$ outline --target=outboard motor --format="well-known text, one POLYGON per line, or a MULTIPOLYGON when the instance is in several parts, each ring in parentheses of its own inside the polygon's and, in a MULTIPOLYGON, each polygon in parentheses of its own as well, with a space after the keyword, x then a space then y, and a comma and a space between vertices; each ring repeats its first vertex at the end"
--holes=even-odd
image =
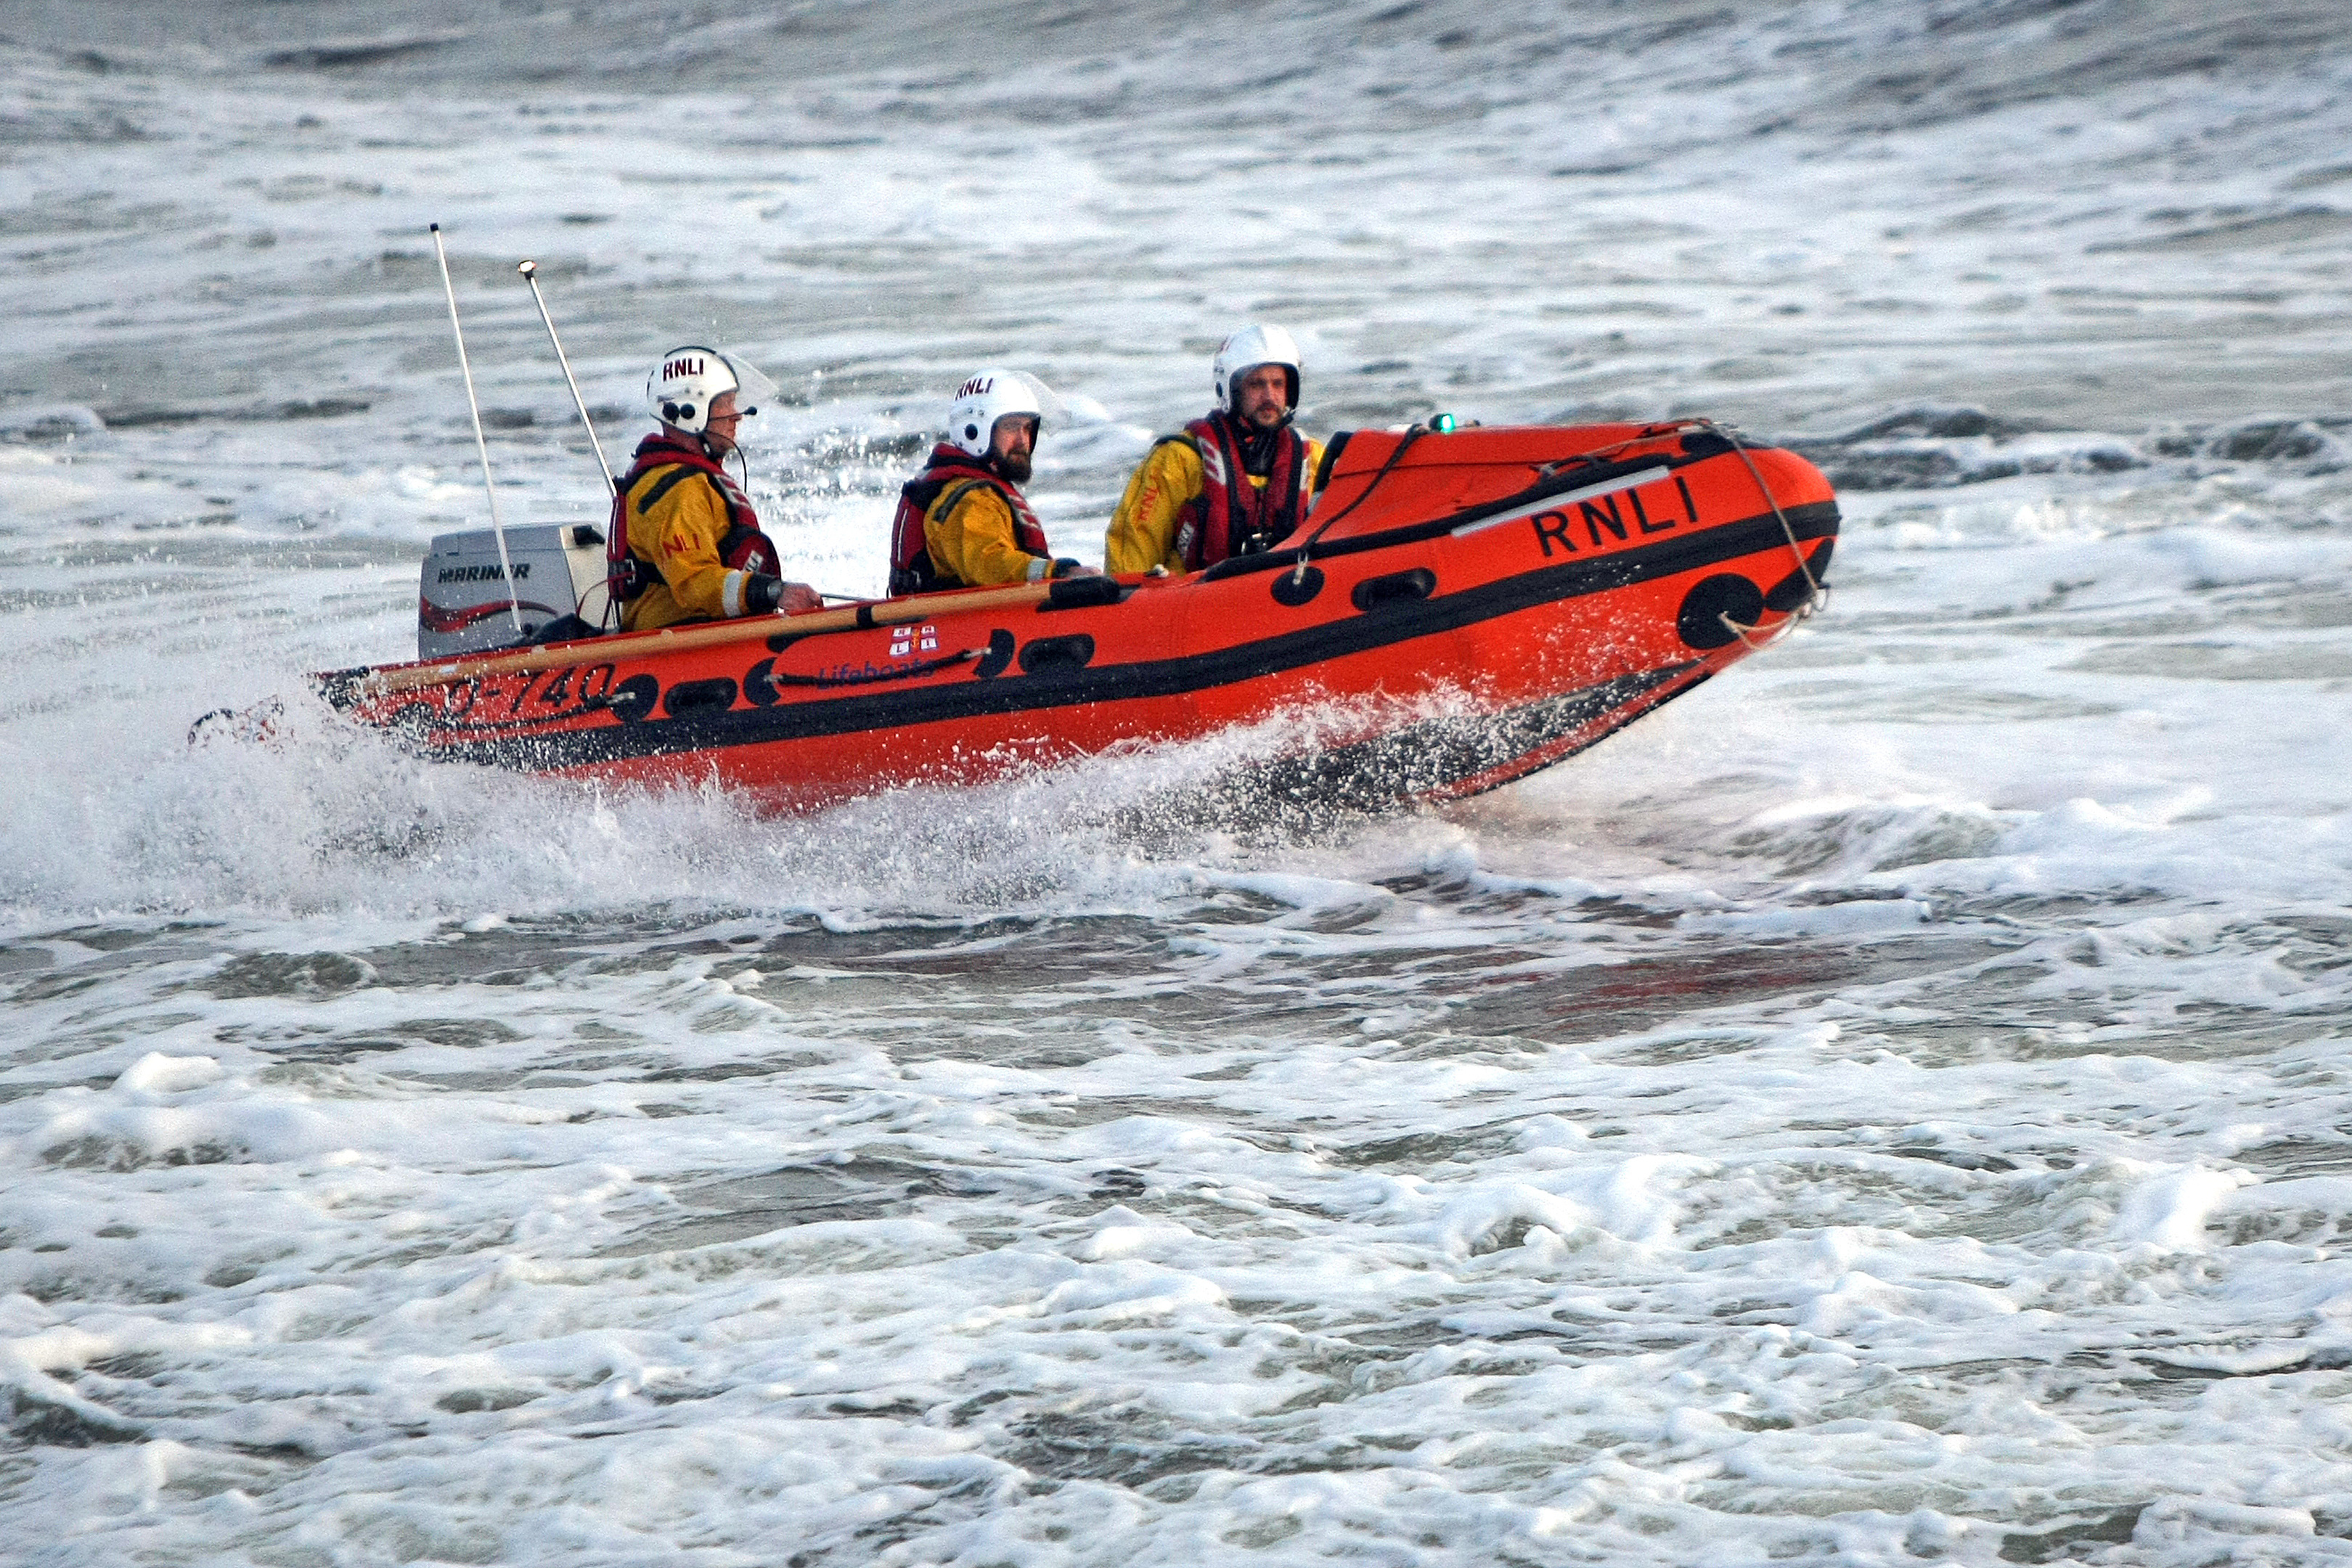
POLYGON ((606 603, 604 535, 594 524, 515 527, 505 531, 523 631, 516 631, 495 531, 481 530, 435 536, 423 565, 418 620, 418 658, 425 660, 525 644, 553 620, 575 613, 592 627, 602 626, 606 603))

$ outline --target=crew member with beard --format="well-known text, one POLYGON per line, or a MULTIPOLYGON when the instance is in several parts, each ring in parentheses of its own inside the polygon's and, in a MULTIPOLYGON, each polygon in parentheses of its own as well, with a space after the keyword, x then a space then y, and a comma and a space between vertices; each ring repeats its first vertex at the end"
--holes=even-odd
POLYGON ((618 481, 607 542, 609 602, 620 606, 624 631, 649 630, 685 622, 772 613, 799 614, 821 608, 822 599, 812 587, 781 579, 777 547, 762 531, 750 500, 728 474, 722 460, 738 444, 740 421, 758 413, 747 398, 773 395, 773 384, 746 363, 704 346, 688 345, 669 351, 647 380, 647 400, 661 427, 639 442, 630 471, 618 481))
POLYGON ((1279 326, 1253 324, 1227 337, 1213 361, 1213 378, 1219 406, 1176 435, 1160 438, 1130 478, 1106 534, 1106 569, 1114 574, 1149 572, 1157 566, 1179 574, 1202 569, 1230 557, 1263 552, 1293 531, 1308 508, 1323 447, 1291 429, 1300 392, 1301 357, 1290 334, 1279 326))
POLYGON ((946 439, 935 446, 921 473, 903 486, 892 531, 889 592, 893 596, 962 587, 1016 584, 1093 573, 1073 558, 1054 558, 1041 525, 1019 488, 1032 474, 1031 458, 1045 416, 1036 384, 1022 373, 993 367, 977 371, 961 384, 950 405, 946 439))

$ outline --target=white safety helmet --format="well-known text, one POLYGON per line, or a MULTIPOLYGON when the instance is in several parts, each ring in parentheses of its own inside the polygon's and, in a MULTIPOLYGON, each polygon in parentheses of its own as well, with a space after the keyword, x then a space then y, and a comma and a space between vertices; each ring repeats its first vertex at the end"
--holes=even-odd
POLYGON ((686 345, 668 351, 648 378, 646 396, 654 417, 689 434, 699 435, 707 428, 709 407, 719 397, 731 392, 737 394, 739 413, 748 417, 757 415, 759 404, 777 395, 775 384, 744 360, 702 345, 686 345))
POLYGON ((973 372, 958 388, 950 407, 947 423, 948 439, 972 457, 984 457, 991 453, 995 422, 1007 416, 1027 415, 1042 426, 1045 414, 1044 384, 1027 374, 1001 367, 988 367, 973 372))
POLYGON ((1267 364, 1279 364, 1287 372, 1286 410, 1295 413, 1299 400, 1302 362, 1297 342, 1283 327, 1255 322, 1229 335, 1220 346, 1213 363, 1214 392, 1219 405, 1229 412, 1234 412, 1237 384, 1255 369, 1267 364))

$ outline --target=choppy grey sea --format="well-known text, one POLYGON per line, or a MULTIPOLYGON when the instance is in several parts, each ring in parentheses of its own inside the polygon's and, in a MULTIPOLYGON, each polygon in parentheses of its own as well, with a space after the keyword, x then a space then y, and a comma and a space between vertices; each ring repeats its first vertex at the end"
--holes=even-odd
POLYGON ((1769 7, 1312 0, 1286 5, 257 2, 0 7, 0 1552, 26 1564, 945 1566, 2352 1563, 2352 14, 2319 0, 1895 0, 1769 7), (516 261, 531 257, 610 447, 634 438, 645 369, 673 342, 718 339, 783 387, 751 437, 751 487, 798 576, 844 595, 878 590, 890 500, 957 379, 988 362, 1032 369, 1063 395, 1033 488, 1058 548, 1097 562, 1108 510, 1150 437, 1207 406, 1209 353, 1240 321, 1278 321, 1303 342, 1310 433, 1456 416, 1517 424, 1707 414, 1813 458, 1845 507, 1831 608, 1793 637, 1580 758, 1475 802, 1302 824, 1181 810, 1190 784, 1265 735, 770 820, 710 790, 644 795, 417 762, 317 709, 304 672, 408 658, 425 542, 487 519, 428 224, 446 229, 508 523, 595 521, 602 491, 516 261), (275 744, 186 743, 198 713, 276 700, 275 744))

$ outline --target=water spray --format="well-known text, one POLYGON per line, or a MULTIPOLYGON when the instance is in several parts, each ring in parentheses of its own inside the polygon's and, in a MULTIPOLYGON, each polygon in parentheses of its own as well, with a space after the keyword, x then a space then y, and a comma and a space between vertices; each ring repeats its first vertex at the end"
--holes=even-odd
POLYGON ((484 432, 440 226, 436 221, 428 226, 434 240, 467 392, 488 497, 491 521, 499 558, 501 573, 508 589, 510 614, 518 635, 525 635, 508 546, 499 510, 484 432))

